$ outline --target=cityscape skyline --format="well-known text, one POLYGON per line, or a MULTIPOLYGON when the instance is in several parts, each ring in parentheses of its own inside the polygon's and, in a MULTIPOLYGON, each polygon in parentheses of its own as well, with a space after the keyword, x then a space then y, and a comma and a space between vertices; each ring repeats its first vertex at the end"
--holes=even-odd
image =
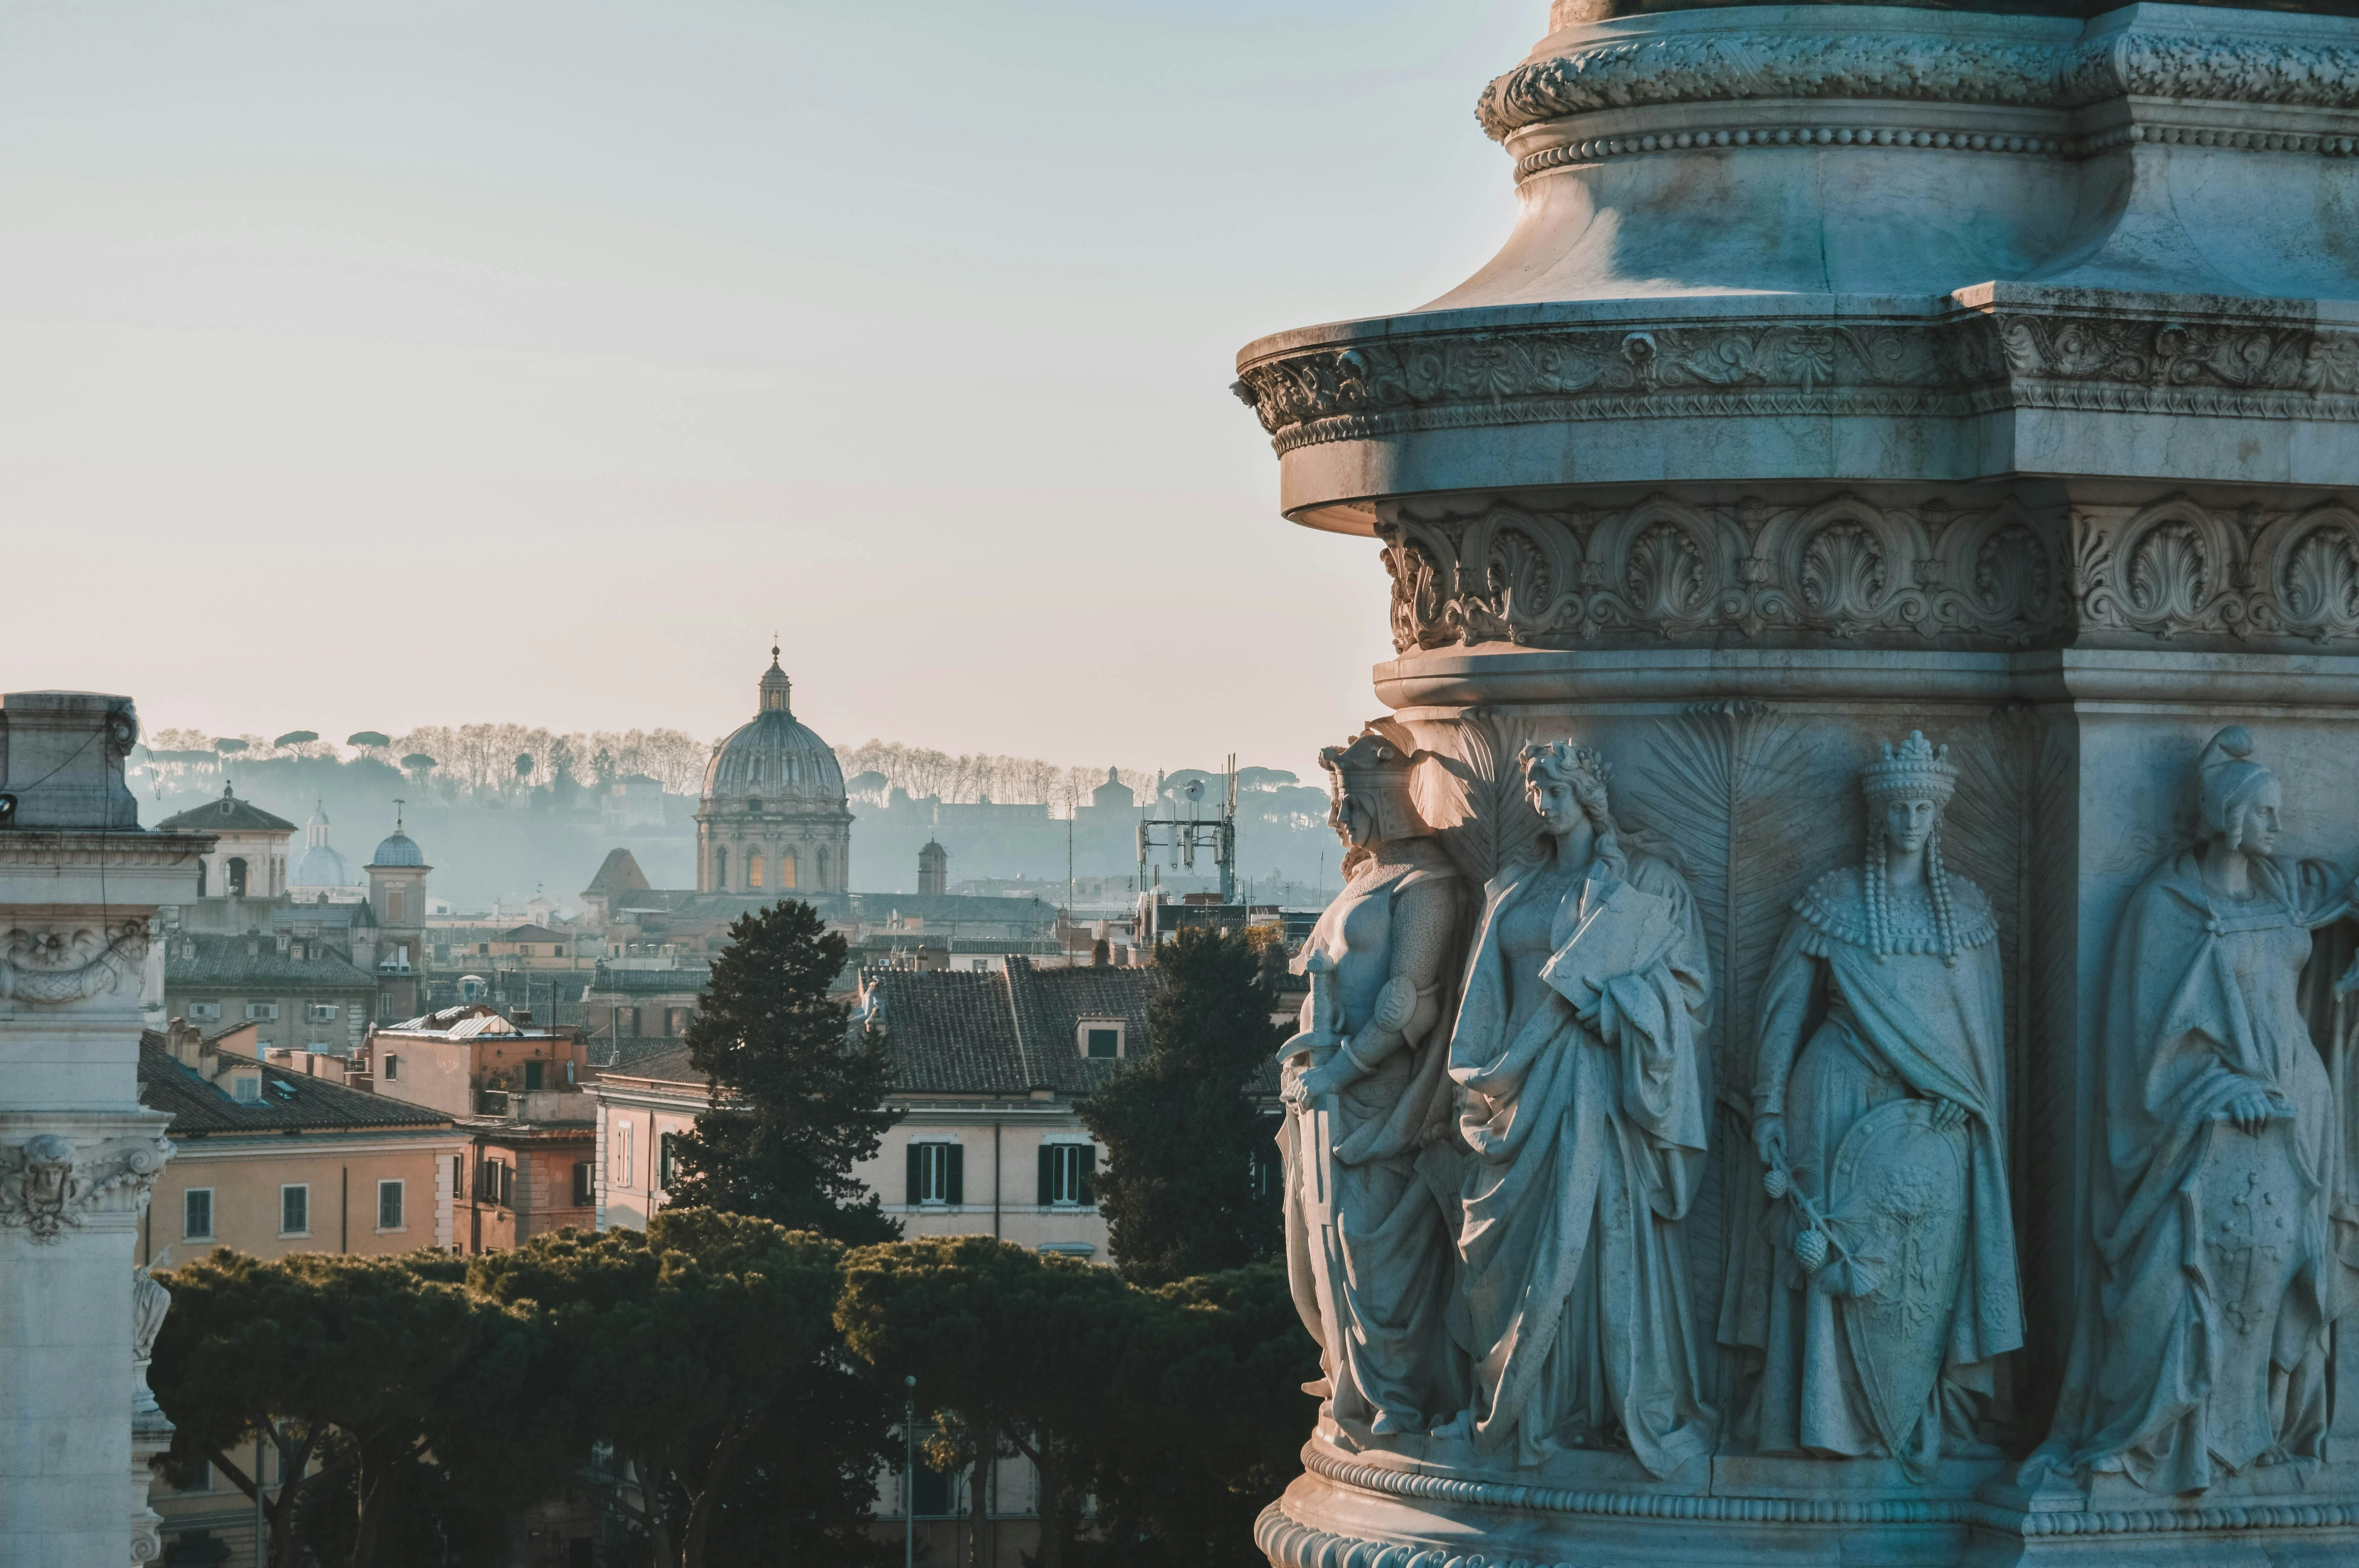
POLYGON ((20 12, 0 25, 0 329, 10 337, 0 459, 18 570, 71 578, 102 540, 117 589, 173 633, 135 637, 61 593, 19 607, 0 633, 12 686, 130 693, 150 724, 234 732, 266 707, 322 734, 509 718, 568 730, 667 725, 710 736, 737 724, 776 632, 801 714, 824 735, 1044 755, 1307 757, 1373 711, 1367 667, 1387 654, 1375 546, 1308 533, 1278 518, 1266 438, 1226 391, 1236 346, 1270 327, 1430 298, 1472 269, 1512 219, 1510 170, 1470 120, 1468 87, 1528 44, 1533 0, 1483 5, 745 5, 705 0, 668 8, 187 6, 20 12), (1305 153, 1332 136, 1331 105, 1375 82, 1389 105, 1305 182, 1305 153), (961 63, 917 101, 897 88, 920 55, 961 63), (1186 682, 1271 701, 1191 701, 1186 682), (1365 244, 1364 213, 1382 211, 1388 240, 1365 244))

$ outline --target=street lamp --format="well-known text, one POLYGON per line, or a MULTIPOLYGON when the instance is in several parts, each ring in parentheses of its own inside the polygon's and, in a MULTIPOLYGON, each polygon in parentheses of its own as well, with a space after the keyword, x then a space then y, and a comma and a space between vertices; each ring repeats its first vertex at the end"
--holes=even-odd
POLYGON ((905 1433, 906 1454, 904 1476, 905 1568, 914 1568, 914 1513, 916 1448, 914 1402, 915 1376, 905 1376, 905 1433))

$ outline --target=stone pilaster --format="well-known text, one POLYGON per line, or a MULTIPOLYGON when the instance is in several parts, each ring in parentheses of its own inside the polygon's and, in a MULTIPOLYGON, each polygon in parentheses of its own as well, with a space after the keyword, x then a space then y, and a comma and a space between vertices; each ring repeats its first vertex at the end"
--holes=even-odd
MULTIPOLYGON (((143 834, 122 781, 123 759, 138 733, 130 700, 72 692, 0 697, 0 792, 14 797, 13 826, 0 830, 0 1385, 10 1392, 0 1411, 0 1561, 66 1568, 136 1562, 145 1498, 135 1474, 135 1289, 136 1235, 153 1183, 171 1152, 164 1118, 139 1106, 136 1074, 151 919, 158 905, 192 898, 197 861, 211 836, 143 834)), ((151 1523, 144 1537, 148 1557, 156 1551, 151 1523)))

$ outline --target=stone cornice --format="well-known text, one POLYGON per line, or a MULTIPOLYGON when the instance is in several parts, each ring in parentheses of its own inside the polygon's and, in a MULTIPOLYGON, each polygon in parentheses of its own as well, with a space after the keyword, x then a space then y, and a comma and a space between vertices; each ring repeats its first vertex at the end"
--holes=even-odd
POLYGON ((2095 36, 2023 39, 2020 31, 2041 25, 2030 18, 2007 16, 2008 34, 1960 30, 1930 21, 1917 28, 1813 29, 1726 25, 1606 38, 1521 65, 1487 84, 1477 103, 1476 119, 1495 140, 1543 122, 1605 109, 1744 99, 1866 99, 2072 108, 2133 96, 2345 109, 2359 107, 2359 47, 2255 32, 2242 36, 2147 31, 2135 26, 2095 36))
POLYGON ((1632 322, 1400 332, 1282 351, 1244 365, 1233 391, 1254 410, 1280 454, 1309 444, 1377 438, 1424 429, 1602 419, 1810 415, 1951 417, 2016 407, 2359 422, 2359 334, 2256 309, 2248 315, 2132 315, 1995 306, 1933 318, 1632 322))

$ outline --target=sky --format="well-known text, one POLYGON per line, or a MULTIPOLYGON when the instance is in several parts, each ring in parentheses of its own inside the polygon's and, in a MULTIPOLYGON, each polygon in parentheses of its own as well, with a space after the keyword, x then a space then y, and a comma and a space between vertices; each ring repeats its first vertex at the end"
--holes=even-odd
POLYGON ((669 726, 714 736, 747 718, 775 632, 805 721, 823 735, 1147 767, 1254 762, 1300 769, 1375 710, 1369 666, 1390 654, 1375 544, 1299 528, 1276 514, 1277 462, 1253 416, 1228 394, 1236 348, 1270 330, 1414 307, 1474 271, 1514 217, 1509 160, 1474 125, 1474 95, 1545 31, 1545 0, 1219 0, 810 4, 794 1, 59 0, 0 7, 0 688, 128 692, 148 728, 323 735, 487 720, 585 730, 669 726))

